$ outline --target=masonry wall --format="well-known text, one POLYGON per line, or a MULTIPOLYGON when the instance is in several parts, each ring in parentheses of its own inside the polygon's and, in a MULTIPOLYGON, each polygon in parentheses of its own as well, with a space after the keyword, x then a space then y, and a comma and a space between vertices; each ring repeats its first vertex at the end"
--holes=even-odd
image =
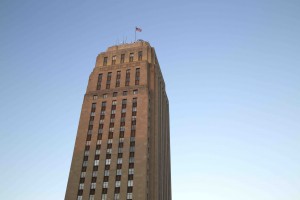
POLYGON ((168 101, 165 89, 165 85, 154 50, 147 42, 136 42, 136 43, 110 47, 107 51, 98 55, 95 67, 89 78, 88 84, 82 107, 72 161, 66 193, 65 200, 114 199, 118 197, 122 199, 155 200, 171 200, 170 142, 169 129, 169 112, 168 101), (136 75, 138 68, 139 74, 138 85, 136 75), (127 186, 132 179, 134 186, 127 186), (122 103, 126 99, 126 108, 122 103), (130 77, 125 77, 130 70, 130 77), (117 85, 117 77, 119 77, 119 85, 117 85), (116 185, 120 178, 120 186, 116 185), (120 158, 122 158, 122 163, 120 168, 120 158), (134 168, 134 174, 129 174, 134 168), (138 56, 142 51, 142 58, 138 56), (125 55, 122 62, 121 55, 125 55), (133 146, 135 152, 131 152, 133 146), (131 53, 135 56, 130 58, 131 53), (107 89, 108 82, 110 83, 107 89), (116 174, 121 172, 121 175, 116 174))

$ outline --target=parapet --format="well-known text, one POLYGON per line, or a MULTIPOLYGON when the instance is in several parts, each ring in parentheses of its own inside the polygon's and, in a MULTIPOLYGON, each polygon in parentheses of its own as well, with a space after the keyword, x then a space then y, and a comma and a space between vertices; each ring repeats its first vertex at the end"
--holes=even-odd
POLYGON ((121 50, 133 48, 142 47, 151 47, 150 43, 142 40, 138 40, 135 42, 131 43, 127 43, 113 46, 109 47, 108 46, 107 52, 121 50))

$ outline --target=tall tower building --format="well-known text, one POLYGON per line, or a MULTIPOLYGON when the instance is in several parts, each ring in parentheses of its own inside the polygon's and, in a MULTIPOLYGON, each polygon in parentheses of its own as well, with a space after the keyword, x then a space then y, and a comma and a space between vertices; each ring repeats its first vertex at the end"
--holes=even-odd
POLYGON ((64 200, 171 200, 170 140, 169 115, 169 106, 163 78, 154 48, 147 42, 142 41, 129 44, 125 44, 109 47, 106 52, 100 53, 97 58, 95 67, 90 76, 82 107, 66 193, 64 200))

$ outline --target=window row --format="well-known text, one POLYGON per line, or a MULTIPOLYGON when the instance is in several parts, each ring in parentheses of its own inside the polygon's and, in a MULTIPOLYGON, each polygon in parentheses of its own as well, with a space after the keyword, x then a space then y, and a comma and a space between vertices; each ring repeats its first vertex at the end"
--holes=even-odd
MULTIPOLYGON (((112 72, 108 72, 107 75, 105 89, 109 89, 111 88, 112 80, 112 72)), ((114 84, 116 89, 117 88, 120 87, 121 81, 121 71, 117 71, 115 82, 114 84)), ((97 85, 96 88, 97 90, 101 90, 102 88, 102 83, 103 75, 102 73, 98 75, 97 85)), ((140 77, 140 68, 136 68, 135 71, 135 85, 139 85, 140 77)), ((124 81, 125 86, 129 86, 130 84, 130 69, 128 69, 126 70, 125 79, 125 83, 124 81)))
MULTIPOLYGON (((120 65, 121 64, 125 62, 125 54, 119 54, 121 55, 116 56, 118 55, 113 55, 111 58, 111 65, 113 65, 117 64, 117 60, 119 60, 120 65)), ((128 56, 128 60, 129 62, 133 62, 134 60, 135 55, 134 52, 130 52, 128 56)), ((138 61, 142 61, 143 57, 143 52, 141 51, 139 51, 137 55, 138 56, 137 59, 138 61)), ((103 66, 107 66, 109 57, 103 57, 103 66)))
MULTIPOLYGON (((122 96, 126 96, 130 93, 127 91, 123 91, 122 94, 122 96)), ((138 94, 138 89, 136 89, 132 91, 133 96, 134 95, 138 94)), ((117 97, 118 96, 118 92, 113 92, 112 95, 112 97, 117 97)), ((97 100, 98 99, 98 95, 93 95, 93 100, 97 100)), ((108 96, 107 92, 106 94, 104 94, 103 93, 102 98, 107 98, 108 96)))

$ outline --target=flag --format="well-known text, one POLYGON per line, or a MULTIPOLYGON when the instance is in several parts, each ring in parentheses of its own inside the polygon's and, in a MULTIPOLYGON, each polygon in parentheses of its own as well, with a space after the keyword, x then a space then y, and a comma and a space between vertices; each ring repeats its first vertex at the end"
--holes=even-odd
POLYGON ((142 32, 142 30, 143 29, 136 27, 135 31, 140 32, 142 32))

